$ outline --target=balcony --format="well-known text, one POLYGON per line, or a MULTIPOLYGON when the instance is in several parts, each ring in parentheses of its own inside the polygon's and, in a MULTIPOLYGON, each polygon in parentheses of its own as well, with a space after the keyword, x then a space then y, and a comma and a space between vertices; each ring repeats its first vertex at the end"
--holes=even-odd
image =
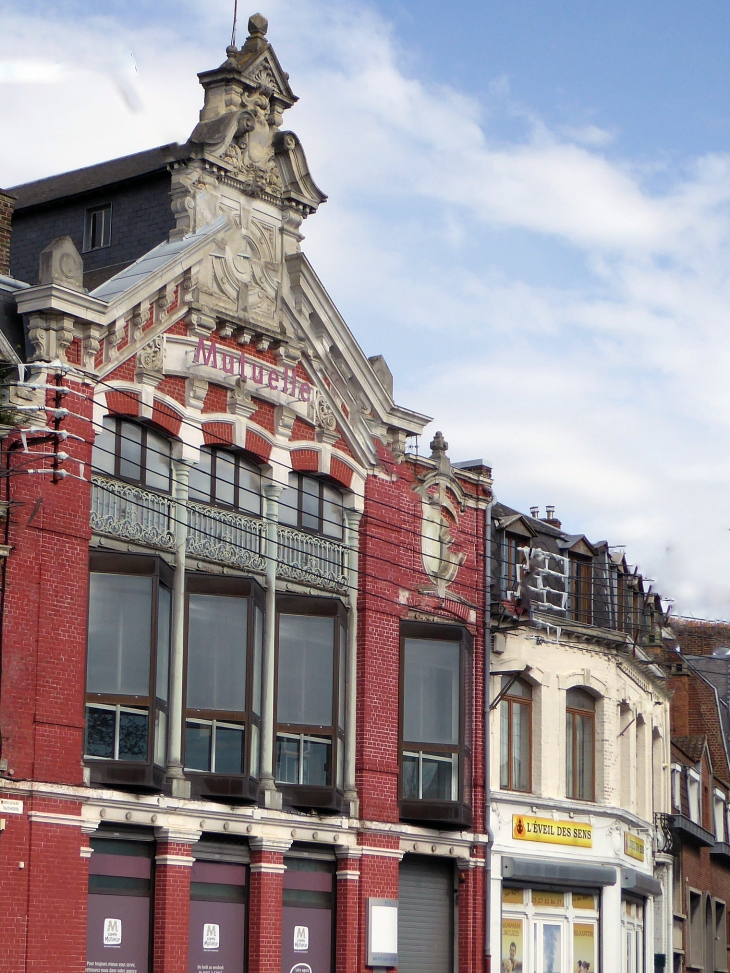
POLYGON ((175 546, 173 509, 174 505, 172 498, 112 479, 92 474, 91 528, 96 533, 166 551, 173 551, 175 546))
POLYGON ((671 825, 673 832, 680 837, 683 841, 698 845, 712 848, 715 844, 715 836, 685 815, 677 813, 671 816, 672 820, 671 825))
MULTIPOLYGON (((92 480, 91 528, 95 533, 164 551, 173 551, 175 547, 175 501, 170 497, 112 479, 94 474, 92 480)), ((188 513, 187 556, 228 566, 242 571, 265 572, 267 559, 266 546, 267 525, 266 520, 190 501, 186 505, 188 513)), ((348 587, 348 547, 343 543, 277 524, 277 573, 282 578, 334 592, 345 592, 348 587)))

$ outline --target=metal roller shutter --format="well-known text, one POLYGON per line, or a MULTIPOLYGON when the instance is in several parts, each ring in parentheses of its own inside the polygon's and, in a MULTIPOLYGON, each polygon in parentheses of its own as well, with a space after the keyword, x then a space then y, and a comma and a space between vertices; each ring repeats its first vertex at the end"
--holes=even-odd
POLYGON ((400 866, 399 881, 398 947, 398 973, 453 973, 454 885, 453 862, 409 856, 405 856, 400 866))

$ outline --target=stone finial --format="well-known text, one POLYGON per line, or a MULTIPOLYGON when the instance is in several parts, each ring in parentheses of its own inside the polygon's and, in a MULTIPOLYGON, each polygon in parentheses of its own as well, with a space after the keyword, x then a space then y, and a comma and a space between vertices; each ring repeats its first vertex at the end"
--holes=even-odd
POLYGON ((451 468, 451 463, 446 453, 449 444, 445 440, 441 431, 437 431, 430 445, 432 451, 431 455, 431 459, 435 461, 438 465, 439 470, 443 472, 449 472, 451 468))
POLYGON ((268 28, 268 20, 262 15, 260 13, 256 13, 249 18, 248 25, 249 35, 266 35, 268 28))
POLYGON ((39 283, 43 284, 54 283, 76 290, 83 290, 83 261, 70 236, 64 236, 55 239, 41 252, 39 262, 39 283))

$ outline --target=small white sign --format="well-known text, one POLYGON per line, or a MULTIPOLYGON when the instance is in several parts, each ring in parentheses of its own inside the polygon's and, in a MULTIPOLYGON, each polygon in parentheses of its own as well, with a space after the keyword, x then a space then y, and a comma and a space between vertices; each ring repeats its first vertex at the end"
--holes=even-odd
POLYGON ((122 920, 114 918, 105 918, 104 922, 103 937, 103 946, 120 946, 122 942, 122 920))
POLYGON ((0 799, 0 813, 15 814, 23 814, 23 801, 14 799, 0 799))
POLYGON ((294 951, 308 951, 309 945, 309 934, 308 927, 296 925, 294 928, 294 951))
POLYGON ((217 950, 220 946, 220 933, 218 924, 206 923, 203 929, 203 950, 217 950))
POLYGON ((312 973, 312 969, 310 965, 305 963, 296 963, 291 969, 290 973, 312 973))

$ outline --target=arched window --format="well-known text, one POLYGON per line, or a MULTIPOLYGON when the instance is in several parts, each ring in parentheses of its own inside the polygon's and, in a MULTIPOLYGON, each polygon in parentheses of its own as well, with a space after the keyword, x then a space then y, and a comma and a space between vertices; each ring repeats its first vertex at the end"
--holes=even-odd
POLYGON ((189 496, 191 500, 228 507, 261 516, 261 473, 259 467, 241 455, 224 449, 205 446, 201 448, 199 462, 191 469, 189 481, 189 496))
POLYGON ((94 470, 122 480, 162 492, 169 493, 171 489, 171 442, 152 429, 133 421, 109 415, 104 417, 102 429, 97 431, 92 454, 92 466, 94 470))
POLYGON ((532 688, 526 681, 520 678, 509 684, 512 677, 504 676, 501 688, 510 685, 500 704, 500 788, 527 792, 531 790, 531 738, 532 716, 532 688))
POLYGON ((566 778, 566 789, 567 797, 579 800, 591 801, 595 800, 595 698, 583 688, 572 688, 567 691, 566 706, 566 778))
POLYGON ((279 502, 279 523, 338 539, 343 538, 343 504, 341 491, 334 486, 318 478, 298 473, 293 475, 291 485, 283 490, 279 502))

